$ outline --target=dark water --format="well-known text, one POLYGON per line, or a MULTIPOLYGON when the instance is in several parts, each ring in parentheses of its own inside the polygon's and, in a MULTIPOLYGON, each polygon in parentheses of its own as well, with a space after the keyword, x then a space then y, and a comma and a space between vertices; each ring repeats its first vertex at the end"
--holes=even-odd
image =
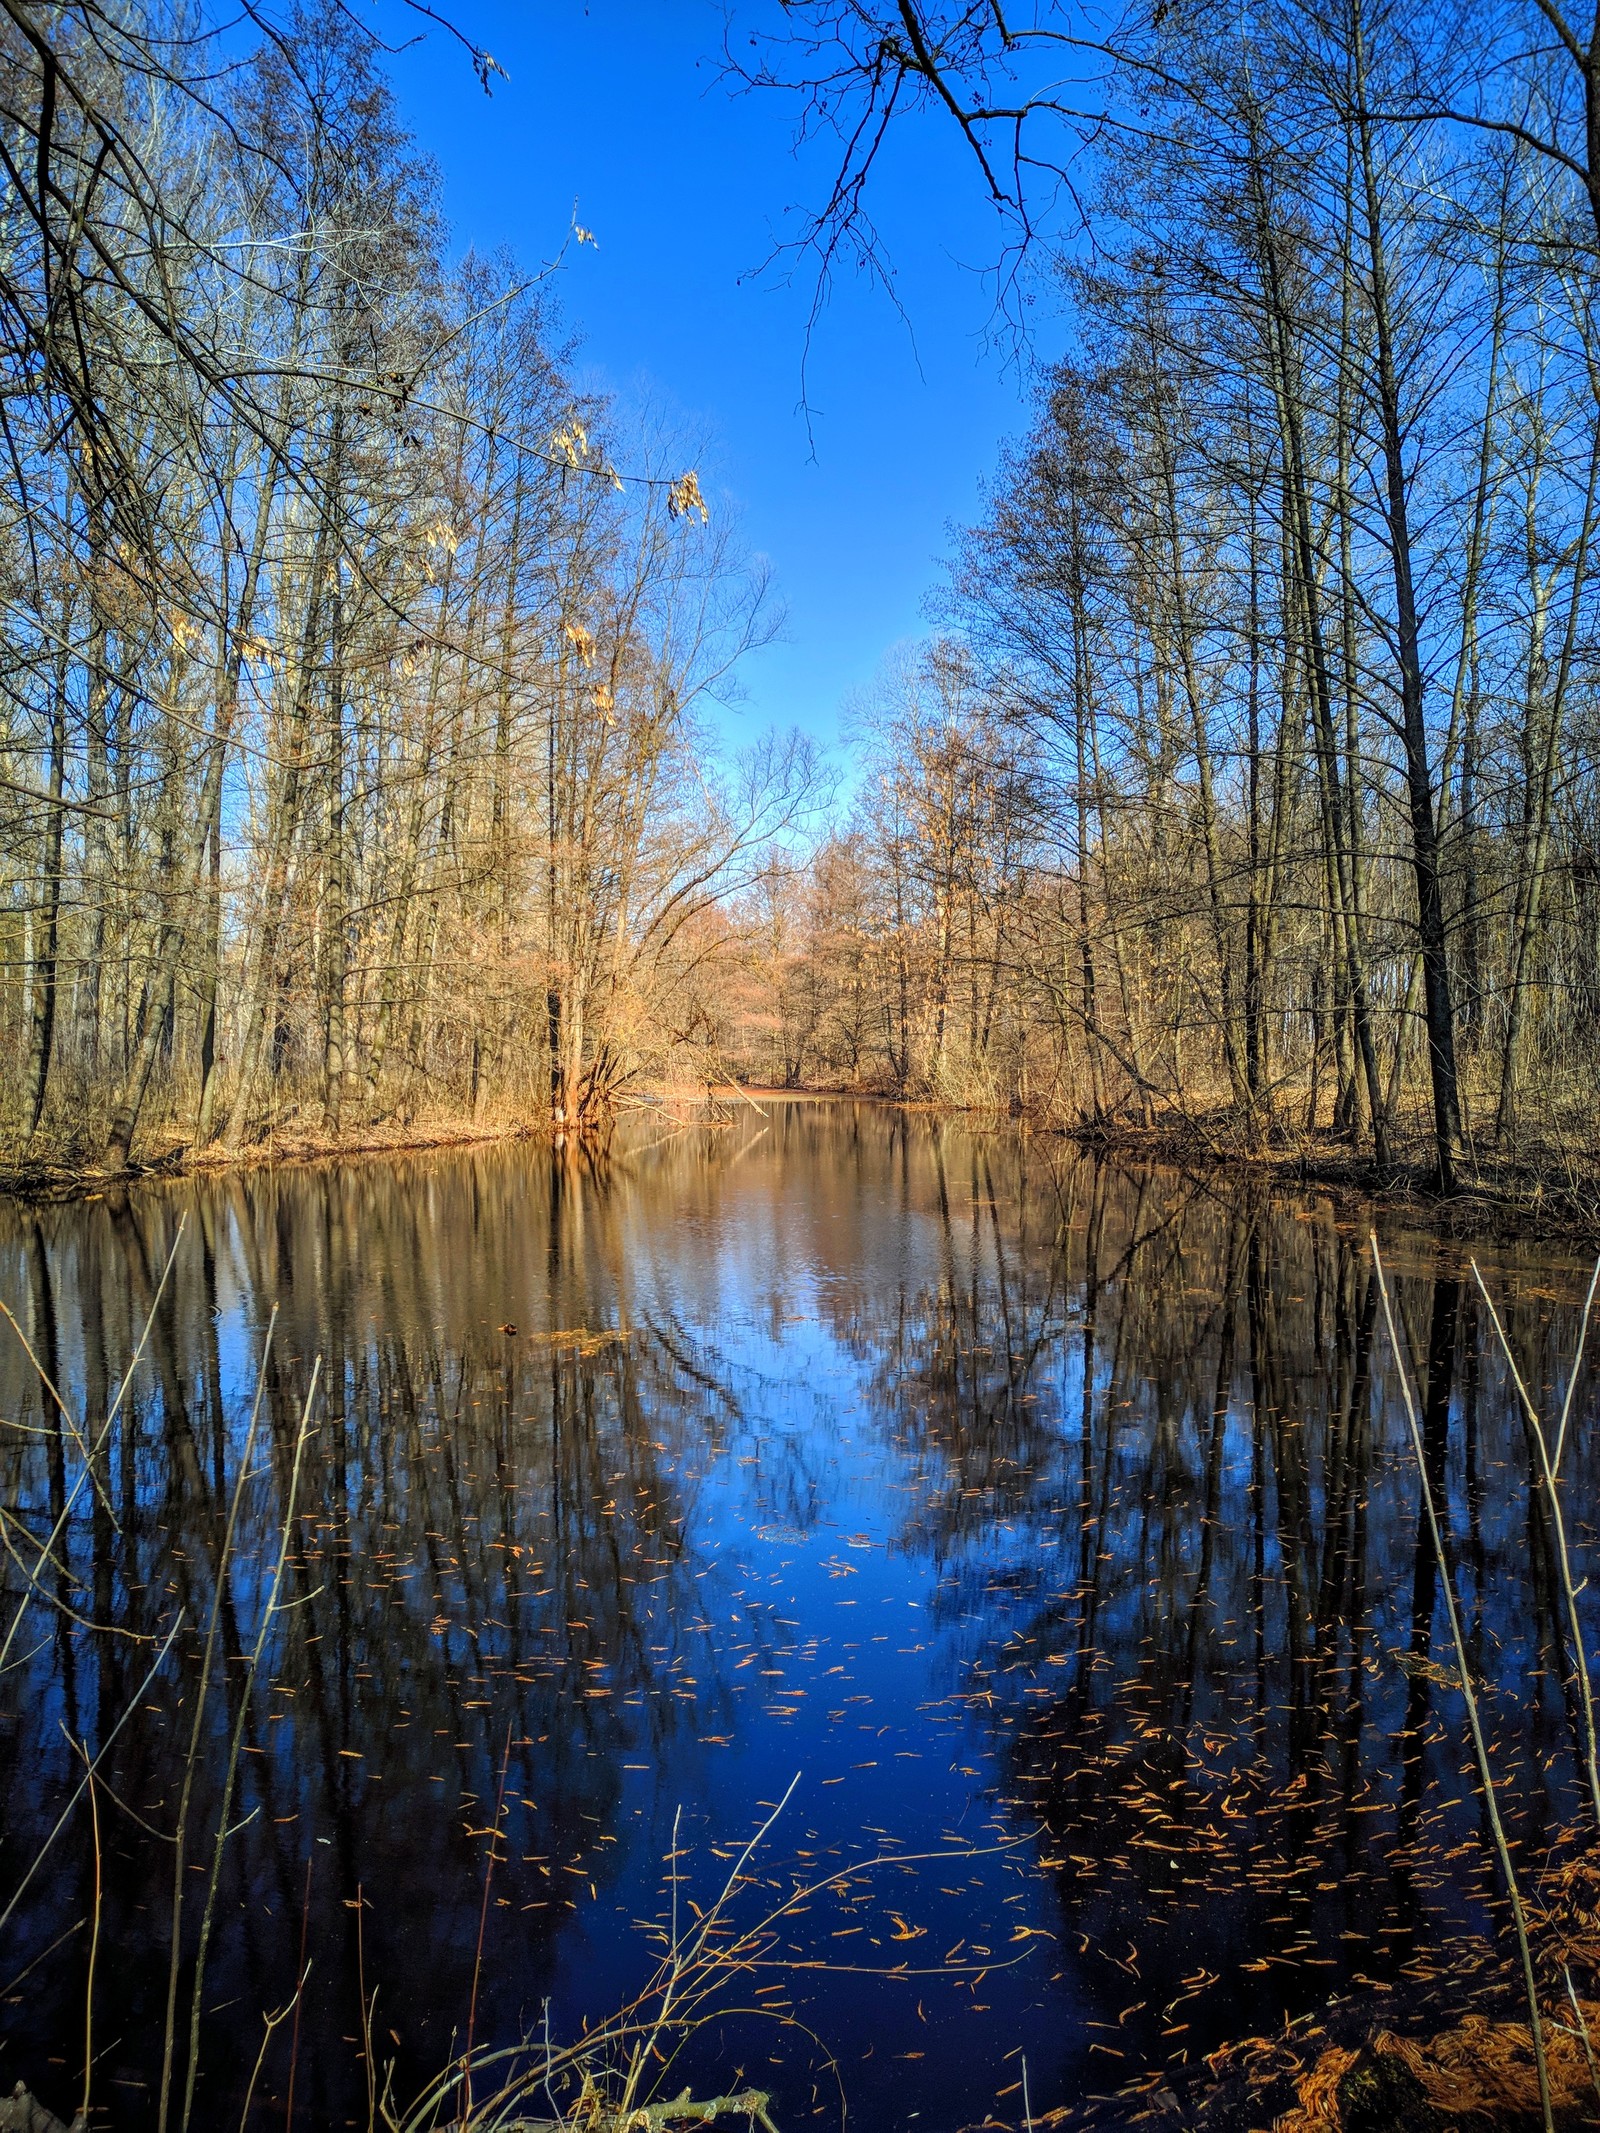
MULTIPOLYGON (((197 2125, 236 2125, 258 2056, 252 2124, 300 2125, 368 2125, 364 2026, 402 2098, 462 2048, 596 2021, 639 1987, 677 1870, 680 1906, 711 1901, 743 1840, 797 1781, 734 1906, 742 1917, 835 1874, 777 1927, 769 1966, 731 1980, 728 2015, 696 2038, 673 2083, 771 2085, 782 2129, 837 2122, 931 2133, 1022 2120, 1022 2055, 1034 2114, 1085 2096, 1184 2084, 1215 2046, 1350 1998, 1402 2014, 1450 1977, 1508 1984, 1431 1555, 1420 1544, 1418 1483, 1359 1214, 1233 1182, 1141 1172, 879 1109, 778 1104, 725 1130, 667 1137, 585 1175, 525 1147, 158 1187, 43 1213, 0 1207, 0 1290, 77 1420, 65 1427, 9 1327, 0 1366, 9 1645, 0 1679, 0 1903, 11 1898, 96 1752, 100 1890, 92 2033, 98 2122, 154 2124, 168 1981, 176 1823, 191 1764, 182 1925, 186 1964, 200 1931, 230 1734, 241 1748, 206 1962, 197 2125), (302 1405, 316 1356, 324 1375, 259 1672, 249 1668, 278 1565, 302 1405), (266 1327, 279 1307, 247 1478, 236 1494, 266 1327), (148 1345, 109 1430, 103 1417, 148 1318, 148 1345), (211 1684, 190 1758, 208 1632, 211 1684)), ((1532 1872, 1578 1809, 1562 1640, 1528 1449, 1459 1244, 1382 1221, 1516 1838, 1532 1872)), ((69 2115, 81 2091, 97 1867, 89 1796, 83 1794, 0 1933, 0 2065, 69 2115)), ((1533 1245, 1483 1255, 1530 1384, 1560 1382, 1588 1277, 1578 1254, 1533 1245)), ((1590 1555, 1599 1450, 1586 1371, 1565 1468, 1578 1553, 1590 1555)), ((180 2076, 192 1986, 179 1978, 180 2076)))

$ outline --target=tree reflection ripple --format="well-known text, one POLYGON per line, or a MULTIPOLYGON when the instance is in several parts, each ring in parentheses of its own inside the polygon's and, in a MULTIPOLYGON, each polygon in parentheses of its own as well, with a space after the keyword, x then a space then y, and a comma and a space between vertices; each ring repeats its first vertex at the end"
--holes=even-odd
MULTIPOLYGON (((800 1784, 754 1871, 768 1894, 839 1875, 783 1923, 783 1960, 744 1993, 785 2025, 730 2013, 689 2055, 696 2080, 743 2070, 774 2090, 783 2127, 836 2121, 841 2088, 863 2124, 931 2129, 1020 2120, 1019 2054, 1035 2114, 1098 2093, 1183 2087, 1218 2045, 1375 1994, 1397 2018, 1435 1993, 1512 1998, 1412 1461, 1359 1212, 1233 1180, 1185 1178, 869 1105, 777 1103, 735 1121, 564 1163, 533 1146, 140 1186, 83 1206, 0 1209, 0 1292, 19 1322, 0 1363, 7 1620, 22 1619, 0 1687, 5 1903, 99 1751, 100 1895, 94 2046, 105 2123, 153 2124, 169 1978, 173 1841, 210 1626, 216 1626, 185 1860, 210 1859, 229 1739, 241 1745, 203 1993, 199 2121, 235 2123, 267 2020, 310 1964, 297 2012, 268 2035, 253 2113, 313 2126, 367 2123, 366 2043, 403 2094, 459 2051, 469 2006, 480 2042, 593 2020, 635 1989, 672 1891, 696 1901, 797 1772, 800 1784), (248 1667, 281 1545, 301 1403, 317 1356, 323 1382, 260 1676, 248 1667), (148 1322, 146 1352, 109 1430, 99 1427, 148 1322), (263 1350, 262 1406, 249 1474, 238 1488, 263 1350)), ((1381 1227, 1422 1397, 1422 1425, 1522 1857, 1541 1857, 1578 1810, 1564 1617, 1526 1438, 1459 1243, 1388 1216, 1381 1227)), ((97 1854, 77 1810, 5 1925, 2 2074, 69 2112, 80 2085, 97 1854)), ((1479 1252, 1530 1387, 1555 1385, 1574 1344, 1588 1269, 1559 1248, 1479 1252)), ((1596 1452, 1586 1367, 1567 1461, 1576 1550, 1591 1557, 1596 1452)), ((200 1896, 182 1908, 184 2006, 200 1896)))

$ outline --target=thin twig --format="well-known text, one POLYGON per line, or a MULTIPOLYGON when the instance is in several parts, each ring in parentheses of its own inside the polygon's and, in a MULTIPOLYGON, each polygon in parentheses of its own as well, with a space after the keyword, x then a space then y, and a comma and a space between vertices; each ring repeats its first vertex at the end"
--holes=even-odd
POLYGON ((292 2129, 300 2031, 300 2016, 304 1983, 311 1967, 307 1957, 310 1897, 314 1852, 308 1852, 305 1864, 300 1955, 301 1982, 293 2001, 294 2016, 291 2034, 291 2053, 285 2104, 285 2129, 292 2129))
POLYGON ((513 1731, 512 1722, 508 1721, 498 1785, 494 1820, 490 1831, 479 1925, 472 1978, 466 2041, 462 2059, 464 2096, 462 2118, 464 2124, 470 2119, 472 2106, 472 2057, 479 1986, 490 1896, 500 1834, 513 1731))
POLYGON ((0 1931, 7 1924, 43 1860, 66 1825, 94 1774, 158 1675, 186 1619, 181 1609, 140 1686, 117 1720, 79 1784, 63 1807, 54 1825, 0 1915, 0 1931))

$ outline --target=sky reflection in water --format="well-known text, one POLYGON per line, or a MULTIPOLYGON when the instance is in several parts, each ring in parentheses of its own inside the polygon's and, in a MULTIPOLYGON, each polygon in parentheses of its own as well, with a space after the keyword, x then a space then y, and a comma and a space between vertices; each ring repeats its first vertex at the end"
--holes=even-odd
MULTIPOLYGON (((402 2096, 461 2046, 482 1928, 477 2041, 574 2028, 627 1997, 650 1963, 640 1923, 663 1918, 675 1816, 685 1899, 710 1900, 742 1840, 799 1775, 744 1904, 886 1853, 936 1855, 827 1885, 781 1928, 790 1964, 742 1979, 733 2016, 701 2038, 674 2079, 771 2085, 783 2129, 833 2121, 930 2133, 1021 2118, 1020 2055, 1035 2115, 1084 2094, 1185 2079, 1218 2044, 1374 1988, 1397 2011, 1472 1959, 1493 1914, 1411 1457, 1358 1216, 1250 1185, 1107 1167, 1059 1148, 864 1106, 776 1105, 721 1132, 675 1135, 580 1174, 527 1146, 137 1189, 123 1202, 0 1214, 0 1289, 80 1415, 101 1416, 184 1224, 134 1389, 69 1517, 60 1595, 116 1638, 35 1619, 0 1690, 6 1898, 75 1784, 75 1740, 97 1749, 128 1709, 176 1610, 205 1625, 267 1318, 280 1306, 256 1456, 218 1609, 219 1678, 238 1684, 269 1587, 310 1359, 322 1355, 328 1392, 303 1480, 270 1681, 250 1704, 205 1999, 207 2048, 197 2123, 234 2124, 263 2028, 311 1960, 296 2052, 296 2122, 366 2125, 359 1980, 402 2096), (485 1897, 485 1856, 503 1769, 505 1840, 485 1897)), ((1384 1222, 1490 1715, 1530 1857, 1576 1812, 1559 1640, 1525 1443, 1458 1245, 1384 1222)), ((107 1757, 102 1954, 96 1997, 97 2094, 115 2125, 147 2124, 159 2071, 171 1875, 171 1830, 201 1655, 191 1627, 107 1757)), ((4 2000, 0 2066, 69 2113, 80 2083, 93 1850, 80 1812, 4 1933, 4 2000)), ((4 1504, 42 1539, 81 1469, 14 1340, 0 1367, 4 1504)), ((1531 1381, 1554 1382, 1573 1345, 1587 1271, 1575 1256, 1531 1247, 1486 1255, 1491 1282, 1515 1282, 1512 1333, 1531 1381)), ((1587 1372, 1568 1466, 1580 1556, 1590 1552, 1596 1452, 1587 1372)), ((254 2123, 283 2121, 292 2046, 285 2022, 262 2063, 254 2123)), ((217 1768, 239 1709, 236 1686, 209 1703, 217 1768)), ((208 1833, 218 1797, 208 1774, 194 1819, 208 1833)))

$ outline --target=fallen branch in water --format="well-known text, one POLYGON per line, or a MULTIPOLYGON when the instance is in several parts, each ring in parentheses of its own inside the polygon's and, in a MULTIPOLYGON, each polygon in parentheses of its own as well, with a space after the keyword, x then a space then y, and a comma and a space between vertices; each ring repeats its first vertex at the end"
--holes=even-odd
MULTIPOLYGON (((597 2118, 586 2122, 586 2133, 591 2126, 594 2133, 665 2133, 665 2129, 688 2124, 710 2124, 722 2118, 742 2116, 763 2128, 765 2133, 778 2133, 769 2113, 770 2093, 753 2089, 696 2102, 687 2088, 676 2098, 633 2107, 622 2111, 605 2111, 597 2118)), ((572 2121, 542 2119, 511 2121, 502 2133, 563 2133, 572 2121)), ((53 2133, 54 2120, 39 2133, 53 2133)), ((0 2130, 6 2122, 0 2118, 0 2130)))
POLYGON ((11 2096, 0 2100, 0 2133, 86 2133, 87 2120, 81 2110, 68 2125, 59 2119, 32 2096, 20 2080, 11 2096))
POLYGON ((769 2133, 777 2133, 768 2112, 770 2094, 752 2089, 734 2095, 693 2102, 687 2087, 678 2098, 637 2107, 614 2120, 616 2133, 659 2133, 659 2129, 678 2124, 710 2124, 723 2117, 742 2115, 760 2124, 769 2133))

